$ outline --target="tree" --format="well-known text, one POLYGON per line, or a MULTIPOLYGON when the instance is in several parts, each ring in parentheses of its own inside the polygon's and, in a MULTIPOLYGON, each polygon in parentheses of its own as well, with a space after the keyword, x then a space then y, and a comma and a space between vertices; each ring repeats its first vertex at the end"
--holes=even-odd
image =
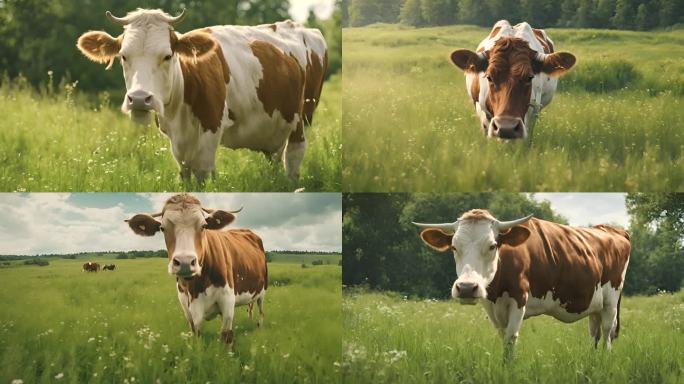
POLYGON ((442 25, 453 24, 456 20, 457 3, 453 0, 421 0, 420 5, 422 16, 428 25, 442 25))
POLYGON ((426 21, 423 17, 421 6, 421 0, 406 0, 401 9, 400 14, 400 20, 402 24, 419 27, 425 25, 426 21))
POLYGON ((374 0, 350 0, 349 11, 349 25, 353 27, 365 26, 377 21, 378 17, 377 13, 378 9, 377 5, 374 0))
POLYGON ((616 7, 614 16, 611 18, 611 22, 614 27, 620 29, 632 29, 634 26, 634 8, 632 2, 629 0, 616 0, 616 7))

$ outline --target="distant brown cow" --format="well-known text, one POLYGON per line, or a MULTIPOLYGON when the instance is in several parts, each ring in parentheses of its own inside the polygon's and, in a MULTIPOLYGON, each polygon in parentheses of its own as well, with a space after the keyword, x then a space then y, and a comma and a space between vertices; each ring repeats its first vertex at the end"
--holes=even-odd
POLYGON ((116 267, 115 266, 114 264, 105 264, 102 269, 103 269, 103 271, 107 270, 114 271, 116 267))
POLYGON ((131 229, 137 234, 143 236, 152 236, 161 230, 164 234, 169 258, 168 272, 176 277, 178 298, 193 333, 198 334, 203 320, 212 318, 220 312, 223 319, 221 330, 222 339, 228 344, 232 344, 233 338, 232 326, 235 306, 248 305, 256 301, 259 309, 259 326, 264 322, 263 303, 268 281, 266 258, 261 238, 249 229, 221 230, 235 220, 234 214, 241 210, 231 212, 204 208, 198 199, 188 194, 178 194, 167 200, 161 212, 152 215, 144 214, 137 214, 127 221, 131 229), (159 221, 154 217, 160 217, 159 221))
POLYGON ((100 264, 95 262, 87 262, 83 264, 82 271, 87 272, 96 272, 100 270, 100 264))

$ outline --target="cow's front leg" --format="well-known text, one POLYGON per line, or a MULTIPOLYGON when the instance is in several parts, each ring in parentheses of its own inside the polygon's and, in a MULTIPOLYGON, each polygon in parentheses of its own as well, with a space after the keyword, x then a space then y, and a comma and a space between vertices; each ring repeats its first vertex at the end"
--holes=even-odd
POLYGON ((223 132, 223 128, 222 127, 213 132, 209 130, 200 133, 194 158, 191 165, 193 174, 194 174, 199 184, 203 184, 209 175, 214 179, 216 174, 215 169, 216 167, 215 162, 216 154, 223 132))
POLYGON ((218 303, 222 316, 221 336, 224 342, 229 345, 232 345, 234 337, 233 332, 233 322, 235 307, 236 297, 233 289, 226 285, 222 293, 218 303))
POLYGON ((504 353, 503 358, 505 363, 511 361, 514 355, 515 344, 516 344, 522 322, 524 318, 525 310, 525 306, 519 308, 516 301, 512 300, 509 307, 508 318, 508 322, 504 334, 503 342, 504 344, 504 353))
POLYGON ((300 175, 300 169, 307 146, 307 142, 304 133, 303 123, 300 121, 297 126, 296 130, 289 136, 286 149, 285 150, 285 169, 288 175, 294 180, 298 180, 300 175))
POLYGON ((192 298, 184 289, 177 284, 178 298, 182 309, 185 316, 188 321, 191 330, 194 335, 199 335, 199 324, 201 323, 201 319, 198 321, 194 321, 193 314, 190 308, 192 302, 192 298))

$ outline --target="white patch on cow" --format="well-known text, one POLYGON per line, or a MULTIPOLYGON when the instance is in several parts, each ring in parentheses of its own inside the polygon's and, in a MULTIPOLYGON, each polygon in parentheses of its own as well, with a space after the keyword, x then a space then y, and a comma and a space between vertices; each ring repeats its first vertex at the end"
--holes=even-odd
POLYGON ((301 142, 296 142, 288 141, 287 146, 285 150, 285 167, 287 172, 289 176, 295 179, 298 179, 300 175, 299 170, 305 154, 307 146, 307 139, 301 142))
POLYGON ((256 301, 261 298, 262 300, 265 295, 266 290, 263 289, 258 292, 243 292, 236 295, 236 306, 240 306, 247 305, 256 301))

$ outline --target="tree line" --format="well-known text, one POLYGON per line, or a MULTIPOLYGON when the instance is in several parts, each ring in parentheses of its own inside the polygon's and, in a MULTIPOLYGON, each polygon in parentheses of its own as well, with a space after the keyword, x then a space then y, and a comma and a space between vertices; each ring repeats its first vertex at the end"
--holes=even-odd
MULTIPOLYGON (((35 87, 53 80, 57 82, 63 79, 67 82, 79 81, 78 88, 88 91, 117 90, 124 86, 120 68, 105 72, 104 66, 95 65, 80 54, 75 45, 79 35, 90 30, 104 30, 114 37, 122 33, 122 27, 108 22, 104 11, 108 10, 117 16, 122 16, 137 8, 160 8, 172 15, 178 14, 183 8, 187 9, 187 16, 176 28, 180 33, 207 26, 232 24, 255 25, 289 19, 289 0, 222 0, 200 1, 164 0, 110 0, 88 1, 56 0, 0 0, 0 73, 5 80, 22 76, 35 87)), ((315 15, 308 20, 321 28, 329 45, 329 75, 341 69, 341 14, 339 10, 331 19, 322 21, 315 20, 315 15)))
POLYGON ((613 29, 646 30, 671 27, 684 22, 684 0, 343 0, 343 25, 355 27, 376 23, 399 23, 419 27, 458 24, 473 24, 483 26, 492 26, 497 20, 506 19, 513 23, 525 21, 536 27, 615 28, 613 29))
MULTIPOLYGON (((548 202, 540 202, 525 194, 499 193, 461 193, 457 194, 343 194, 343 284, 347 286, 363 285, 371 289, 396 291, 409 296, 447 298, 456 275, 452 253, 439 253, 425 246, 419 237, 420 230, 410 222, 453 222, 462 213, 473 208, 487 208, 499 220, 509 220, 532 214, 538 218, 561 223, 568 223, 565 218, 553 211, 548 202)), ((631 219, 630 227, 632 250, 624 290, 626 294, 652 294, 662 290, 673 291, 680 289, 684 276, 684 194, 655 195, 643 194, 630 194, 627 198, 627 206, 631 219)))

